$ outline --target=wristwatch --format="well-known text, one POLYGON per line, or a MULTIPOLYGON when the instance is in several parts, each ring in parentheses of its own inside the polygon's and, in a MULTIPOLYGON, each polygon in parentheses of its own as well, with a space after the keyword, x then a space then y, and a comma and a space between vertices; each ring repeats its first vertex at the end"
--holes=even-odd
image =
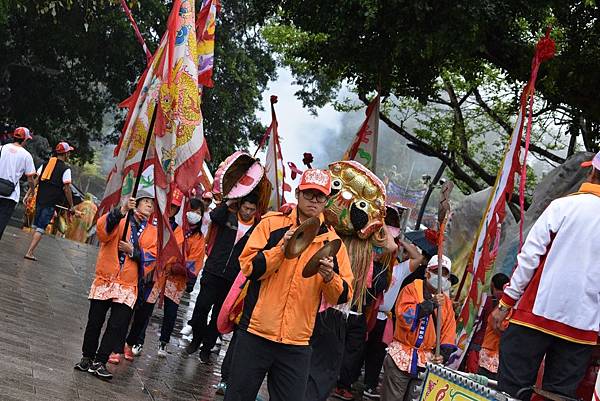
POLYGON ((511 308, 501 303, 498 304, 498 309, 502 312, 506 312, 510 310, 511 308))

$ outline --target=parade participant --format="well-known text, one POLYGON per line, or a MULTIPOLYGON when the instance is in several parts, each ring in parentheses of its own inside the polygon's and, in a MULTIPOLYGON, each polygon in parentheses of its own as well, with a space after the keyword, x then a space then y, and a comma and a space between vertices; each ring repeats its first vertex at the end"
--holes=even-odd
POLYGON ((142 190, 140 190, 136 199, 131 198, 121 206, 100 217, 97 222, 97 234, 100 244, 96 265, 96 275, 89 292, 90 306, 82 349, 83 358, 75 365, 75 369, 89 372, 103 379, 112 379, 112 374, 105 368, 110 354, 125 335, 140 290, 140 282, 152 273, 156 256, 157 230, 148 220, 154 211, 154 200, 152 195, 142 190), (112 311, 99 347, 98 343, 108 310, 112 311), (126 241, 121 240, 125 228, 126 216, 130 220, 126 241))
MULTIPOLYGON (((145 292, 139 300, 138 305, 133 315, 132 323, 128 335, 121 340, 121 342, 109 358, 109 362, 115 364, 119 364, 121 352, 126 360, 132 361, 136 355, 140 355, 142 351, 147 327, 161 292, 167 281, 167 273, 171 267, 167 262, 166 271, 159 274, 156 280, 152 285, 145 288, 145 292)), ((183 193, 176 189, 173 191, 169 213, 169 223, 179 246, 183 246, 183 232, 175 220, 175 217, 180 210, 183 199, 183 193)), ((173 311, 176 316, 177 308, 177 303, 167 301, 165 296, 164 309, 164 314, 168 316, 167 320, 172 319, 173 311)), ((158 352, 159 356, 166 356, 166 346, 167 340, 164 345, 161 340, 158 352)))
POLYGON ((175 231, 178 244, 183 251, 183 255, 185 260, 185 270, 177 269, 173 266, 168 266, 166 278, 163 321, 162 321, 159 350, 158 355, 162 357, 167 355, 166 347, 170 340, 176 321, 177 313, 181 298, 186 288, 186 284, 189 279, 197 277, 204 264, 205 248, 205 240, 202 231, 202 223, 204 212, 204 203, 197 199, 190 199, 190 210, 186 212, 185 217, 189 225, 185 233, 185 237, 182 229, 175 231))
POLYGON ((209 227, 211 222, 209 213, 213 208, 213 195, 211 191, 205 191, 202 195, 201 199, 204 207, 203 209, 205 212, 203 216, 202 223, 202 233, 205 238, 207 237, 209 227))
POLYGON ((377 389, 384 359, 386 354, 386 350, 391 339, 384 338, 385 332, 393 333, 393 324, 392 313, 405 278, 411 273, 415 271, 425 260, 424 256, 418 251, 417 247, 403 240, 398 239, 398 243, 402 250, 399 259, 399 263, 395 264, 393 268, 391 282, 388 289, 383 293, 383 301, 379 307, 376 320, 375 325, 369 333, 364 352, 364 384, 363 395, 369 398, 379 398, 380 396, 377 389))
POLYGON ((210 213, 211 224, 216 232, 215 236, 216 240, 206 261, 200 281, 201 287, 195 303, 192 319, 188 322, 192 327, 193 339, 186 349, 187 354, 191 354, 200 348, 199 359, 204 363, 210 363, 210 353, 219 335, 216 325, 218 314, 232 284, 240 269, 238 258, 247 242, 251 232, 256 224, 255 217, 258 200, 256 194, 252 193, 239 200, 223 202, 210 213), (209 313, 211 313, 210 322, 207 322, 209 313))
POLYGON ((65 237, 72 240, 85 243, 88 238, 88 232, 94 223, 94 218, 97 212, 97 207, 93 201, 93 194, 87 193, 83 202, 80 203, 74 207, 75 217, 71 220, 65 233, 65 237))
POLYGON ((48 162, 39 167, 37 171, 38 176, 35 181, 38 188, 36 199, 36 212, 33 225, 34 231, 30 246, 23 258, 34 261, 37 260, 33 253, 40 241, 54 215, 56 206, 67 203, 70 213, 74 211, 74 207, 73 198, 71 190, 71 168, 65 163, 68 161, 70 153, 75 149, 66 142, 59 142, 55 149, 56 156, 50 158, 48 162))
POLYGON ((442 282, 438 280, 439 261, 437 254, 431 258, 427 266, 426 280, 416 280, 401 290, 396 306, 396 325, 393 340, 385 357, 382 400, 387 401, 403 400, 406 393, 411 394, 411 400, 418 381, 417 376, 419 370, 425 368, 425 362, 444 363, 455 349, 456 329, 456 323, 452 303, 448 295, 450 284, 451 260, 447 257, 442 255, 442 282), (441 313, 441 356, 435 356, 437 314, 441 313), (443 290, 442 294, 437 294, 439 286, 443 290))
MULTIPOLYGON (((341 305, 330 305, 323 303, 317 316, 310 344, 313 351, 311 357, 309 376, 304 401, 324 401, 328 399, 340 376, 340 371, 347 348, 346 343, 348 333, 354 333, 356 328, 351 325, 348 331, 348 322, 351 316, 362 315, 370 280, 375 248, 382 248, 387 241, 387 233, 384 227, 384 218, 386 213, 385 198, 385 187, 380 179, 364 166, 356 161, 340 161, 329 164, 329 168, 332 178, 332 191, 324 210, 327 223, 333 227, 342 240, 347 250, 354 279, 351 285, 353 289, 353 297, 348 303, 341 305)), ((353 317, 351 323, 357 322, 353 317)))
POLYGON ((320 259, 318 274, 308 278, 301 276, 308 260, 326 243, 339 238, 335 232, 324 224, 323 210, 331 189, 331 181, 328 172, 311 168, 303 173, 296 195, 298 206, 289 213, 271 212, 265 215, 252 234, 240 258, 241 271, 250 280, 237 333, 237 338, 225 400, 230 401, 254 401, 266 374, 268 383, 269 393, 271 401, 303 401, 310 362, 311 348, 308 344, 314 327, 316 314, 322 297, 330 304, 348 303, 352 296, 352 274, 347 253, 343 243, 335 256, 320 259), (309 217, 318 217, 321 222, 320 231, 300 256, 289 260, 284 257, 284 249, 297 227, 309 217))
MULTIPOLYGON (((500 389, 515 397, 521 389, 534 385, 539 367, 545 355, 545 365, 542 386, 544 390, 570 397, 575 397, 578 382, 583 378, 588 361, 597 341, 600 322, 600 278, 598 271, 599 248, 597 242, 600 235, 600 152, 591 161, 583 163, 582 167, 592 167, 588 181, 582 185, 577 193, 552 201, 532 227, 517 258, 517 265, 498 307, 493 313, 493 322, 496 330, 501 330, 503 322, 512 308, 510 324, 501 339, 498 378, 500 389)), ((519 396, 523 399, 529 399, 531 392, 524 392, 519 396)))
POLYGON ((32 138, 29 129, 22 127, 18 127, 12 134, 13 142, 0 147, 0 240, 6 227, 20 198, 20 188, 19 181, 22 176, 26 174, 29 185, 29 188, 24 200, 26 200, 31 196, 35 184, 34 180, 35 168, 32 156, 23 146, 26 141, 32 138))
MULTIPOLYGON (((470 352, 477 352, 477 356, 476 360, 478 368, 473 373, 477 373, 485 376, 491 379, 496 380, 498 365, 499 341, 501 332, 496 330, 493 325, 491 312, 498 305, 499 301, 503 294, 503 290, 509 281, 509 277, 502 273, 496 273, 491 280, 490 290, 491 294, 488 297, 481 313, 480 322, 480 326, 475 332, 471 341, 470 352)), ((469 352, 466 359, 473 358, 469 352)))

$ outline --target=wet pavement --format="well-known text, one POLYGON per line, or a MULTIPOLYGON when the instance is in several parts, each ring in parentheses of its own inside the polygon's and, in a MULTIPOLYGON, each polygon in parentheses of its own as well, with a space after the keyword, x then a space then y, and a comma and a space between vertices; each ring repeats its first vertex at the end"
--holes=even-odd
MULTIPOLYGON (((214 364, 202 365, 196 355, 184 356, 180 330, 191 315, 199 284, 193 292, 182 299, 175 328, 166 358, 157 357, 159 331, 163 312, 156 308, 147 330, 144 351, 134 362, 122 361, 120 365, 108 365, 115 377, 108 383, 93 376, 73 369, 74 364, 79 361, 89 305, 87 295, 93 278, 97 251, 96 247, 49 236, 43 238, 36 252, 37 263, 23 258, 30 241, 30 234, 9 225, 0 241, 0 401, 51 400, 127 401, 148 400, 223 400, 215 394, 215 387, 220 378, 220 366, 230 339, 226 335, 220 350, 212 355, 214 364)), ((268 400, 265 384, 256 400, 268 400)))
MULTIPOLYGON (((182 357, 183 348, 178 347, 181 337, 179 332, 191 314, 198 287, 182 300, 174 333, 167 358, 160 358, 156 355, 162 311, 157 308, 147 330, 144 353, 132 363, 124 361, 119 366, 109 365, 109 369, 116 374, 111 382, 104 382, 88 374, 74 370, 73 366, 81 357, 81 347, 89 305, 87 296, 93 275, 97 251, 95 247, 52 237, 44 237, 36 253, 38 262, 26 261, 23 256, 29 244, 30 235, 9 225, 0 243, 0 400, 91 400, 95 401, 140 400, 223 400, 221 396, 216 396, 214 387, 220 380, 220 365, 228 343, 227 337, 218 355, 213 354, 214 365, 202 365, 196 355, 182 357)), ((261 390, 261 399, 269 399, 261 390)))

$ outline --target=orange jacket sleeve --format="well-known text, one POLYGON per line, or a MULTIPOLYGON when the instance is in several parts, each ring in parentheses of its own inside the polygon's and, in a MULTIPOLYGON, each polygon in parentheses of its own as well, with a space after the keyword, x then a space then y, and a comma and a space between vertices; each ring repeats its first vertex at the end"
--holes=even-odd
POLYGON ((205 241, 202 235, 195 234, 195 235, 189 238, 188 241, 189 246, 187 255, 186 256, 186 266, 188 273, 188 277, 190 276, 197 277, 202 268, 203 268, 205 255, 205 241))
POLYGON ((157 244, 158 240, 156 227, 148 223, 140 239, 139 244, 141 258, 140 263, 142 264, 144 271, 144 275, 147 276, 153 272, 157 264, 158 246, 157 244))
POLYGON ((396 303, 396 331, 398 335, 401 332, 407 333, 415 331, 418 323, 418 305, 420 301, 415 285, 408 285, 401 290, 396 303))
POLYGON ((97 221, 97 226, 96 230, 98 239, 100 242, 105 243, 110 241, 117 236, 120 230, 120 223, 109 233, 107 230, 107 224, 108 212, 100 217, 97 221))
POLYGON ((334 277, 327 283, 323 282, 322 287, 322 291, 325 298, 328 303, 333 305, 338 304, 343 304, 348 302, 352 299, 353 291, 352 284, 354 279, 346 249, 343 243, 334 260, 334 277))
POLYGON ((270 222, 271 218, 267 218, 260 221, 251 234, 246 245, 239 258, 240 268, 243 274, 251 280, 262 280, 268 277, 278 270, 284 260, 284 253, 280 245, 281 239, 275 243, 275 238, 271 235, 270 222))

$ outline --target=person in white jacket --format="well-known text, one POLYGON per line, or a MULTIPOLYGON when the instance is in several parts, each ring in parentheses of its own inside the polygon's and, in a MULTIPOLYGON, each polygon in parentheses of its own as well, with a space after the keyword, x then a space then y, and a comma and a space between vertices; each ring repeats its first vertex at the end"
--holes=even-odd
MULTIPOLYGON (((501 331, 501 323, 512 309, 510 324, 501 338, 498 377, 500 390, 516 397, 520 390, 534 385, 541 362, 545 356, 544 376, 542 386, 544 390, 576 398, 576 387, 583 377, 594 346, 597 342, 600 323, 600 151, 592 161, 583 163, 582 167, 593 167, 588 180, 577 193, 554 200, 546 209, 532 227, 517 258, 517 265, 498 307, 493 313, 493 323, 496 330, 501 331)), ((532 391, 520 393, 519 398, 529 400, 532 391)))

